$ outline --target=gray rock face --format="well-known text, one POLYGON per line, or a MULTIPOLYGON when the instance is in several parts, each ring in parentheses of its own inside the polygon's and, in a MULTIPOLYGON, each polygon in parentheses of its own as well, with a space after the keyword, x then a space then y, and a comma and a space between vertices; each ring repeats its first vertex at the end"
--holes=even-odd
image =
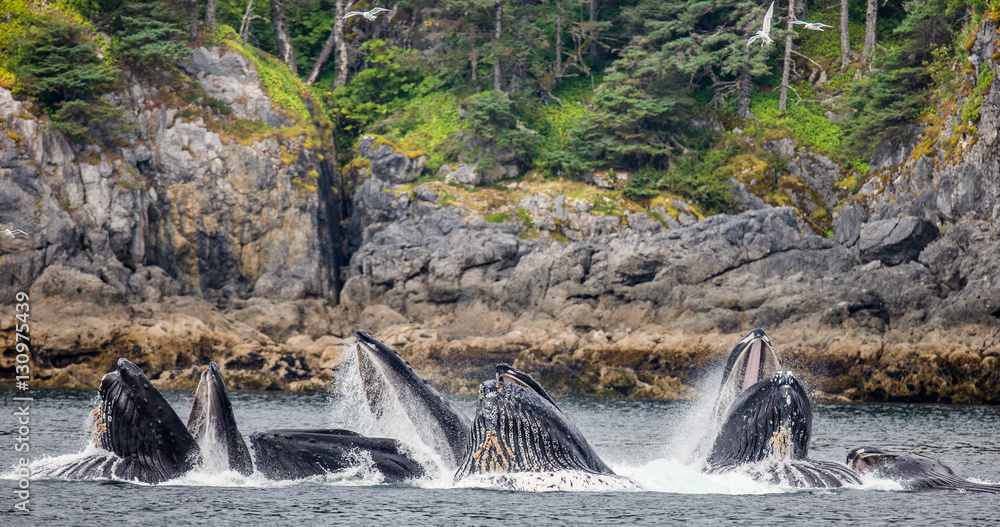
POLYGON ((763 199, 749 191, 743 183, 731 178, 730 181, 734 191, 736 206, 741 211, 762 209, 770 207, 763 199))
POLYGON ((865 262, 879 260, 886 265, 898 265, 916 259, 927 244, 934 240, 938 234, 938 228, 928 221, 912 217, 903 217, 871 222, 861 225, 857 245, 861 259, 865 262))
POLYGON ((241 54, 224 48, 206 48, 200 47, 192 50, 191 58, 187 64, 181 65, 184 71, 199 81, 205 92, 230 106, 235 116, 244 119, 264 122, 273 127, 289 124, 290 120, 273 109, 273 104, 260 87, 258 73, 254 64, 241 54))
POLYGON ((422 155, 412 158, 405 154, 396 152, 392 146, 385 144, 379 144, 378 138, 371 136, 365 136, 359 141, 358 150, 360 155, 370 160, 372 174, 376 177, 391 184, 397 184, 409 182, 418 178, 422 172, 427 160, 427 155, 422 155))
POLYGON ((861 226, 864 221, 865 210, 863 206, 857 203, 848 203, 843 206, 837 211, 834 214, 833 224, 835 232, 835 238, 838 243, 849 247, 854 245, 859 239, 861 230, 861 226))
MULTIPOLYGON (((421 320, 429 314, 461 309, 472 301, 513 313, 539 313, 555 318, 574 306, 611 306, 637 303, 651 306, 644 317, 656 317, 658 309, 671 319, 688 309, 707 310, 703 296, 691 293, 718 280, 728 284, 741 283, 739 287, 725 289, 738 296, 745 287, 745 281, 772 281, 796 272, 812 276, 845 272, 851 265, 845 249, 815 235, 800 233, 793 209, 783 208, 748 212, 735 216, 717 216, 670 231, 645 231, 629 229, 564 245, 521 240, 508 224, 495 225, 463 221, 459 210, 444 207, 417 220, 408 219, 390 224, 372 236, 353 257, 344 296, 358 306, 385 304, 413 319, 421 320)), ((784 308, 789 313, 801 305, 797 304, 784 308)))
MULTIPOLYGON (((57 294, 64 289, 50 284, 65 283, 69 295, 75 284, 96 301, 140 301, 181 293, 220 297, 246 296, 257 289, 284 299, 330 294, 327 265, 321 256, 327 243, 320 227, 319 201, 316 194, 297 187, 295 180, 307 180, 320 162, 316 154, 292 139, 280 144, 273 136, 248 145, 227 141, 201 121, 178 118, 176 109, 160 106, 151 99, 159 88, 132 83, 117 103, 124 105, 129 123, 135 127, 122 144, 107 152, 95 146, 70 145, 61 134, 44 130, 5 89, 0 88, 0 119, 10 133, 0 134, 0 224, 22 227, 32 235, 0 246, 0 280, 0 295, 7 297, 30 288, 50 266, 55 270, 37 287, 46 294, 57 294), (92 293, 100 288, 78 274, 91 276, 115 292, 92 293), (282 157, 282 146, 299 154, 290 165, 282 157)), ((230 103, 237 116, 277 125, 285 122, 262 92, 253 65, 237 53, 197 48, 185 70, 198 77, 207 93, 230 103)))

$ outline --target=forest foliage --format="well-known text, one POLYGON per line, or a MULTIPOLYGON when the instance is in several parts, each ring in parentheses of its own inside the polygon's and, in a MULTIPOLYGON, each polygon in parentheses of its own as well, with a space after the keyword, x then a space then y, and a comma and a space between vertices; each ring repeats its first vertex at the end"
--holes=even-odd
MULTIPOLYGON (((831 157, 844 168, 845 177, 863 171, 879 144, 912 136, 915 123, 934 118, 937 99, 963 95, 962 121, 972 126, 992 77, 975 70, 973 88, 963 88, 962 78, 974 67, 966 59, 975 28, 985 17, 997 18, 996 0, 885 0, 878 3, 877 47, 870 63, 860 62, 867 1, 848 0, 852 59, 845 70, 840 69, 840 0, 799 0, 798 18, 836 26, 823 32, 796 30, 788 109, 778 110, 787 2, 776 1, 772 46, 746 46, 747 37, 759 28, 767 3, 729 0, 408 0, 381 3, 358 0, 349 9, 366 10, 379 4, 395 10, 372 22, 356 16, 344 25, 348 72, 346 85, 335 87, 336 61, 332 56, 309 89, 329 114, 342 163, 350 162, 352 147, 362 135, 374 133, 429 153, 431 170, 456 159, 471 136, 485 157, 506 151, 523 173, 534 170, 548 177, 578 178, 598 170, 622 170, 633 174, 623 192, 638 202, 665 193, 687 197, 710 213, 730 209, 733 197, 728 187, 732 160, 774 137, 790 137, 801 147, 831 157), (751 80, 750 119, 736 117, 741 75, 751 80), (733 133, 747 135, 751 141, 732 141, 733 133)), ((8 31, 0 37, 0 82, 37 101, 56 126, 83 141, 89 120, 113 118, 116 110, 99 97, 119 84, 123 73, 174 68, 189 55, 191 34, 206 33, 203 26, 191 31, 191 2, 175 0, 1 0, 0 16, 6 16, 8 31)), ((283 0, 296 66, 290 75, 306 78, 334 27, 335 0, 283 0)), ((255 53, 277 54, 269 0, 216 0, 216 19, 231 34, 249 20, 247 47, 255 53)))

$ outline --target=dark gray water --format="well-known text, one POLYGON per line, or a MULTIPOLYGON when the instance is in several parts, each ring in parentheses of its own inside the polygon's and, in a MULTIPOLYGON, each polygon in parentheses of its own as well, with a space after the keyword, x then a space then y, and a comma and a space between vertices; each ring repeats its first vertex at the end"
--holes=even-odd
MULTIPOLYGON (((651 525, 679 523, 759 525, 764 524, 817 525, 834 524, 980 525, 1000 523, 1000 495, 901 492, 889 482, 868 482, 860 488, 825 491, 802 491, 762 485, 737 476, 705 476, 685 461, 695 444, 702 413, 695 403, 572 399, 559 401, 598 452, 619 472, 638 480, 648 491, 525 493, 473 488, 450 488, 450 474, 413 484, 391 486, 366 484, 365 475, 294 483, 277 483, 225 473, 202 472, 156 487, 120 482, 31 481, 31 514, 13 513, 15 479, 0 479, 2 525, 107 525, 111 522, 146 525, 301 525, 305 524, 420 525, 651 525)), ((1000 408, 911 405, 815 405, 811 457, 842 462, 849 449, 866 444, 916 452, 940 459, 964 476, 1000 482, 1000 408)), ((88 417, 97 391, 35 390, 31 416, 31 453, 34 459, 81 452, 88 442, 88 417)), ((316 427, 342 425, 343 402, 327 394, 232 394, 235 413, 243 435, 273 427, 316 427)), ((4 418, 0 422, 0 472, 8 473, 15 462, 12 392, 0 390, 4 418)), ((164 392, 184 419, 192 399, 190 393, 164 392)), ((462 399, 462 407, 471 415, 475 400, 462 399)))

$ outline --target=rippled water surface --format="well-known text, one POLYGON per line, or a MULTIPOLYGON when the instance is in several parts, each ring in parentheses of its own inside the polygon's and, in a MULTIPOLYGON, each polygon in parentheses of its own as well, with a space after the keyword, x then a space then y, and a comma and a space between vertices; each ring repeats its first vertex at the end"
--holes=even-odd
MULTIPOLYGON (((12 514, 14 481, 8 476, 0 482, 0 525, 114 525, 246 525, 360 524, 379 525, 653 525, 674 523, 823 525, 828 524, 984 525, 1000 523, 1000 495, 901 492, 889 482, 867 482, 860 488, 803 491, 759 484, 738 476, 706 476, 691 462, 704 414, 697 403, 673 402, 563 399, 559 403, 601 455, 618 472, 639 481, 646 491, 526 493, 472 488, 451 488, 449 473, 407 485, 378 485, 365 473, 300 482, 270 482, 260 478, 201 471, 158 487, 118 482, 31 481, 31 514, 12 514)), ((865 444, 924 454, 943 461, 961 475, 994 482, 1000 481, 1000 408, 911 405, 815 405, 811 458, 843 462, 848 450, 865 444)), ((232 394, 236 418, 244 435, 268 428, 350 426, 352 402, 327 394, 232 394)), ((95 391, 33 390, 31 453, 34 459, 82 452, 89 440, 88 415, 95 400, 95 391)), ((12 392, 0 390, 3 407, 0 466, 8 475, 15 461, 12 392)), ((185 420, 193 394, 169 391, 164 394, 185 420)), ((467 397, 459 402, 469 416, 473 413, 475 400, 467 397)))

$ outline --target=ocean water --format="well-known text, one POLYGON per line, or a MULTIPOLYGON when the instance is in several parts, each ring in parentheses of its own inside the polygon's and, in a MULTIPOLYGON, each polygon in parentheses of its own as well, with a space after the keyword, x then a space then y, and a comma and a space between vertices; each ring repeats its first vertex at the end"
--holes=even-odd
MULTIPOLYGON (((896 522, 907 525, 986 525, 1000 523, 1000 495, 903 492, 893 482, 869 481, 854 489, 802 490, 758 483, 739 475, 704 475, 696 462, 708 406, 701 402, 559 399, 559 403, 602 457, 620 474, 633 478, 645 489, 638 491, 532 493, 451 486, 452 473, 441 471, 425 479, 407 484, 383 485, 364 467, 342 474, 295 482, 272 482, 255 475, 248 478, 218 468, 218 462, 160 486, 104 481, 31 480, 30 514, 13 512, 15 481, 10 475, 16 459, 13 392, 0 389, 3 416, 0 423, 0 525, 15 525, 269 525, 338 524, 351 525, 637 525, 690 524, 883 525, 896 522)), ((867 444, 939 458, 962 476, 1000 483, 1000 408, 980 406, 941 406, 898 404, 829 405, 814 404, 812 458, 842 462, 850 449, 867 444)), ((244 435, 269 428, 345 427, 412 441, 413 434, 390 413, 379 423, 358 404, 356 386, 335 386, 330 393, 232 393, 235 416, 244 435)), ((97 398, 96 390, 34 390, 31 411, 31 454, 33 460, 68 459, 83 451, 89 443, 90 413, 97 398)), ((185 421, 194 394, 167 390, 164 394, 185 421)), ((475 398, 460 398, 459 405, 471 417, 475 398)), ((413 444, 413 455, 435 462, 428 450, 413 444)))

